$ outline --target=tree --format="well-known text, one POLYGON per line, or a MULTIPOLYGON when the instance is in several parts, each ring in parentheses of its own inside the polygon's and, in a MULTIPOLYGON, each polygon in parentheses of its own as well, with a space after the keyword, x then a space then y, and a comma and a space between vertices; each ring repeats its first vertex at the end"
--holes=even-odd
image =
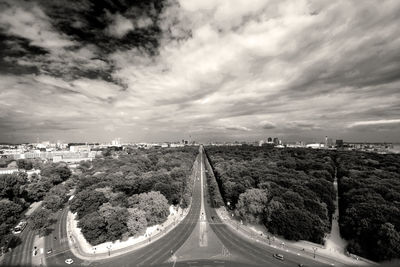
POLYGON ((240 194, 238 202, 236 206, 236 214, 240 217, 245 221, 252 223, 256 222, 260 222, 262 218, 261 217, 265 210, 268 203, 268 192, 264 189, 258 189, 254 188, 252 189, 247 189, 245 193, 240 194))
POLYGON ((0 234, 0 239, 6 238, 5 237, 5 235, 9 234, 10 230, 18 220, 19 217, 22 210, 22 208, 19 204, 15 203, 14 202, 7 199, 1 199, 0 202, 0 227, 1 225, 0 234))
POLYGON ((50 189, 52 187, 52 183, 45 179, 43 179, 36 183, 30 183, 23 187, 23 191, 27 200, 32 201, 38 201, 42 199, 50 189))
POLYGON ((30 170, 33 168, 33 165, 31 161, 29 160, 24 159, 21 159, 17 160, 17 165, 19 169, 30 170))
POLYGON ((146 216, 146 212, 137 208, 129 208, 128 210, 129 216, 127 221, 127 225, 130 235, 134 236, 142 234, 146 229, 147 225, 146 216))
POLYGON ((114 212, 114 216, 111 217, 106 220, 107 224, 107 240, 109 240, 114 241, 122 238, 123 234, 127 232, 128 231, 127 222, 128 216, 128 212, 126 208, 123 208, 117 207, 114 212))
POLYGON ((22 210, 22 207, 16 203, 7 199, 4 199, 0 200, 0 224, 4 223, 9 227, 16 223, 22 210))
POLYGON ((26 173, 22 173, 21 172, 17 173, 1 175, 0 176, 0 197, 5 198, 7 198, 11 200, 15 198, 20 197, 20 188, 24 185, 28 183, 27 177, 26 173))
POLYGON ((54 184, 59 183, 66 180, 70 177, 72 173, 68 167, 65 163, 49 163, 44 165, 43 165, 41 169, 41 175, 44 176, 52 178, 53 181, 54 179, 54 184))
POLYGON ((35 212, 34 212, 30 218, 30 221, 32 225, 32 229, 34 230, 38 230, 40 234, 43 234, 52 224, 53 220, 52 213, 50 210, 42 208, 35 212))
POLYGON ((378 232, 378 238, 375 255, 380 261, 385 260, 389 260, 395 258, 400 258, 400 234, 395 228, 393 224, 387 222, 382 224, 378 232))
POLYGON ((103 203, 107 202, 107 200, 103 193, 101 192, 90 190, 85 190, 76 194, 74 198, 72 199, 70 204, 70 208, 72 212, 77 212, 78 214, 78 218, 81 218, 86 215, 90 213, 92 213, 98 210, 98 209, 103 203))
POLYGON ((43 201, 43 205, 45 208, 50 210, 54 212, 62 208, 64 203, 63 199, 59 196, 54 194, 48 194, 44 197, 43 201))
POLYGON ((167 199, 159 192, 150 191, 149 193, 142 193, 137 196, 137 203, 132 206, 133 208, 137 208, 144 211, 146 214, 146 219, 149 226, 157 224, 165 221, 169 214, 169 207, 167 199))
POLYGON ((279 212, 274 212, 271 216, 271 221, 267 225, 268 229, 275 234, 282 235, 286 238, 292 240, 309 240, 313 242, 319 243, 323 242, 324 233, 327 229, 323 222, 319 218, 319 217, 307 211, 298 209, 294 209, 288 210, 284 209, 279 212))
POLYGON ((80 219, 78 223, 78 227, 80 227, 82 231, 83 234, 90 244, 95 245, 97 245, 106 241, 107 241, 107 236, 103 233, 107 233, 106 226, 107 228, 107 223, 105 222, 103 217, 97 212, 93 212, 88 214, 80 219))

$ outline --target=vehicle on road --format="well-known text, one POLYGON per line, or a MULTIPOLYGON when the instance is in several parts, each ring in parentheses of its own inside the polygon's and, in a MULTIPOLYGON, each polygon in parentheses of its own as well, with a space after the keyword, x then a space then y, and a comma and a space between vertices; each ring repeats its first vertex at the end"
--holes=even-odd
POLYGON ((36 256, 38 251, 36 250, 38 249, 34 249, 33 252, 33 256, 36 256))
POLYGON ((13 234, 18 234, 22 232, 25 228, 27 224, 27 221, 23 220, 19 222, 17 226, 16 225, 12 231, 13 234))
POLYGON ((52 249, 49 249, 47 252, 47 254, 51 254, 53 252, 52 249))
POLYGON ((274 259, 275 258, 283 261, 284 260, 284 256, 281 254, 273 254, 274 259))
POLYGON ((70 259, 66 259, 65 262, 65 263, 70 265, 71 264, 73 263, 73 260, 69 258, 70 259))

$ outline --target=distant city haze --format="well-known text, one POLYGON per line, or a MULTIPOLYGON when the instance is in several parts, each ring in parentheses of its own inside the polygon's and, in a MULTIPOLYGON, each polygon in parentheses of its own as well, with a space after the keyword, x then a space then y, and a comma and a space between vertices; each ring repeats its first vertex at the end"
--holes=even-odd
POLYGON ((351 142, 400 142, 400 26, 400 1, 289 1, 207 0, 143 1, 138 7, 121 4, 100 3, 94 7, 91 2, 2 0, 0 5, 0 142, 14 143, 61 140, 65 142, 107 142, 118 137, 124 142, 154 142, 192 140, 199 142, 222 141, 250 141, 276 137, 284 141, 322 142, 326 136, 351 142))

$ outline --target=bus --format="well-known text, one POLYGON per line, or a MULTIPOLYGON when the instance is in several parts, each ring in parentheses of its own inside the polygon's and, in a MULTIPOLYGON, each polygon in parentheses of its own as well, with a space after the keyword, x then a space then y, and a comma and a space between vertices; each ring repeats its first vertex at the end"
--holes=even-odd
POLYGON ((25 228, 27 224, 28 223, 24 220, 23 220, 19 222, 17 226, 15 226, 12 232, 14 234, 18 234, 22 232, 25 228))

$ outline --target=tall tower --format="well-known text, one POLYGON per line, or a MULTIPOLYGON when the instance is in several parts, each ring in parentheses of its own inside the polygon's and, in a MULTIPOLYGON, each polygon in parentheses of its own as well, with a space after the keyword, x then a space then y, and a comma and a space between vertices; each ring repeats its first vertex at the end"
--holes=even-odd
POLYGON ((328 148, 328 138, 329 137, 325 136, 325 140, 324 147, 327 148, 328 148))

